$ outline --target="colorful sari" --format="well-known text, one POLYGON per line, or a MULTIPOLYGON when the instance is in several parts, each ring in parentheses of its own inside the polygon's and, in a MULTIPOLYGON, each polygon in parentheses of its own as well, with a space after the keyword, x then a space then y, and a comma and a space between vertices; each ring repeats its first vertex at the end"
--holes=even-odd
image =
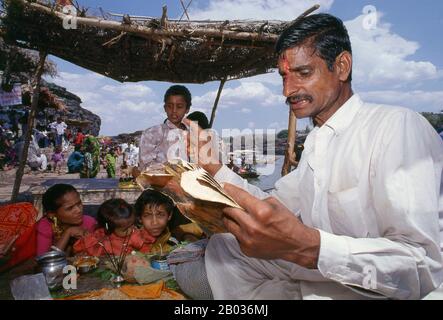
POLYGON ((80 173, 80 178, 95 178, 99 172, 100 166, 100 146, 99 142, 97 138, 92 136, 87 136, 83 143, 83 149, 85 153, 85 163, 80 173))
POLYGON ((3 271, 35 256, 36 252, 36 220, 38 215, 37 211, 31 203, 17 203, 0 207, 0 248, 3 253, 0 264, 0 271, 3 271))

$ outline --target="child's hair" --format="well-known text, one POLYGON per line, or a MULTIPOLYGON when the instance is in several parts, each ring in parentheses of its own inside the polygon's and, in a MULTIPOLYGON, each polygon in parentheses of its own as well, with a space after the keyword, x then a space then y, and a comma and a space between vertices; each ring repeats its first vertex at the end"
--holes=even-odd
POLYGON ((46 191, 43 195, 42 200, 43 208, 45 213, 50 212, 55 212, 60 208, 61 204, 59 201, 65 194, 72 192, 79 193, 74 186, 67 184, 55 184, 46 190, 46 191))
POLYGON ((134 215, 133 206, 128 203, 122 199, 118 198, 116 199, 111 199, 106 201, 99 207, 97 215, 97 222, 98 226, 104 228, 106 234, 110 234, 114 232, 116 226, 114 221, 121 219, 129 219, 134 215))
POLYGON ((140 219, 143 213, 146 205, 156 208, 160 205, 164 205, 166 211, 167 211, 171 216, 175 207, 173 201, 169 197, 158 191, 149 189, 143 192, 136 201, 135 205, 134 205, 136 217, 140 219))
POLYGON ((210 128, 209 121, 205 114, 203 112, 195 111, 187 116, 187 120, 188 119, 192 121, 197 121, 199 126, 203 129, 208 129, 210 128))

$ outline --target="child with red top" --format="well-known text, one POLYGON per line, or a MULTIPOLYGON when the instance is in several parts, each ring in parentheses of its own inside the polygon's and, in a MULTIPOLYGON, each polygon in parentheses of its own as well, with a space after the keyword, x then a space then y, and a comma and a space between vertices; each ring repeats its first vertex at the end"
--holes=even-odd
POLYGON ((37 256, 49 252, 52 245, 64 251, 69 255, 72 244, 72 242, 95 229, 96 222, 94 218, 83 214, 83 206, 78 192, 73 186, 65 184, 55 184, 48 189, 43 195, 42 202, 45 215, 37 224, 37 256))
POLYGON ((122 199, 112 199, 104 202, 99 208, 97 217, 98 223, 98 229, 92 233, 78 240, 74 245, 74 252, 77 254, 85 254, 93 256, 100 256, 105 255, 118 256, 125 250, 126 254, 134 250, 144 253, 150 252, 152 244, 157 240, 143 229, 139 230, 134 226, 135 220, 135 214, 132 206, 122 199))

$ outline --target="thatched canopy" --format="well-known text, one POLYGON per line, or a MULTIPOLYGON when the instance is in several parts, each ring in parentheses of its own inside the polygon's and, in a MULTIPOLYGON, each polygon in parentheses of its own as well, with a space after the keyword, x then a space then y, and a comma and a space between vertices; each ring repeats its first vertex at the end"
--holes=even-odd
MULTIPOLYGON (((4 76, 10 78, 12 82, 20 82, 25 83, 29 79, 30 75, 34 73, 37 67, 39 60, 38 54, 30 50, 20 48, 16 46, 7 45, 0 36, 0 69, 6 73, 4 76)), ((46 61, 44 71, 45 74, 52 76, 56 76, 56 67, 54 63, 50 61, 46 61)))
POLYGON ((287 26, 287 22, 275 21, 173 21, 167 20, 165 15, 161 18, 133 17, 125 16, 119 21, 109 18, 86 16, 77 17, 77 29, 63 29, 63 21, 66 17, 59 9, 33 1, 21 0, 4 0, 6 14, 2 24, 5 39, 10 43, 36 50, 45 50, 51 54, 93 71, 122 82, 152 80, 182 83, 202 83, 215 80, 228 79, 236 79, 265 73, 276 66, 276 58, 274 52, 274 46, 279 33, 287 26))

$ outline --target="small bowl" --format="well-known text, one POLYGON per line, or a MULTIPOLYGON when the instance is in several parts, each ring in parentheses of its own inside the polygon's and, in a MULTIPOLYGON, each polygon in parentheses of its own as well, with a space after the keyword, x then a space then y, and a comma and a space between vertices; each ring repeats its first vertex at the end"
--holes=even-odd
POLYGON ((90 256, 82 256, 77 258, 74 262, 74 266, 75 266, 79 273, 86 273, 96 269, 100 260, 98 257, 90 256))

